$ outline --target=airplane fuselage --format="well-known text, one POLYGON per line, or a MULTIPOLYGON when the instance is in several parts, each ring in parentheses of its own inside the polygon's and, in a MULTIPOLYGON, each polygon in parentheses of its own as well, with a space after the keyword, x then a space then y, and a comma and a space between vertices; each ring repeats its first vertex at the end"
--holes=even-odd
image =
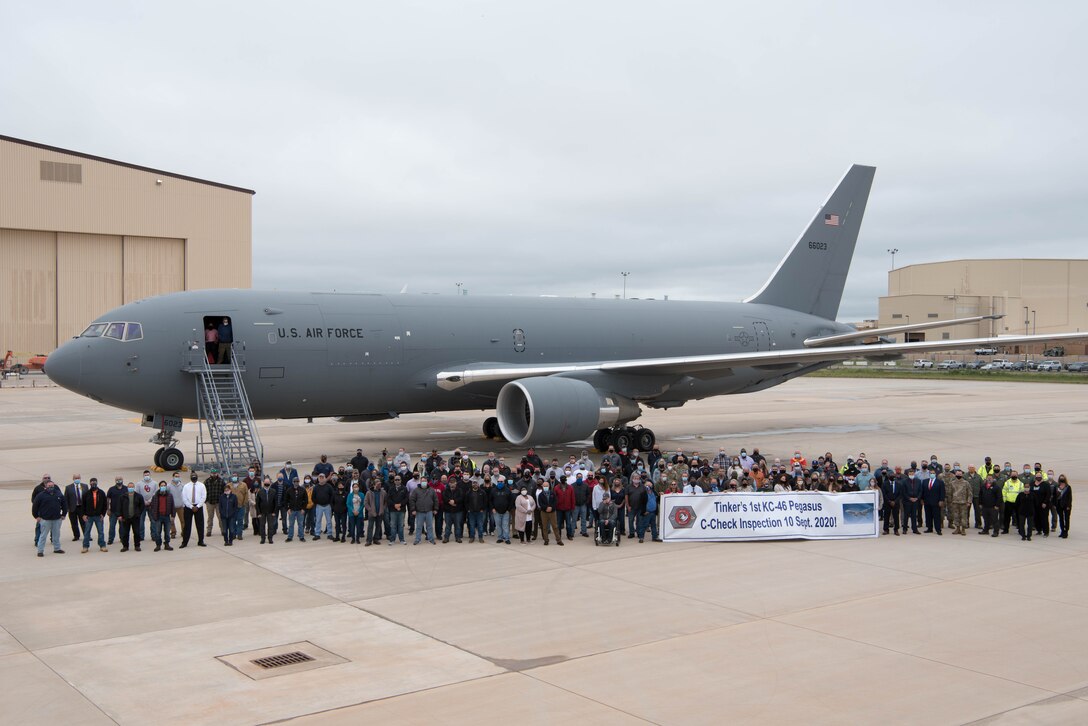
MULTIPOLYGON (((135 341, 78 337, 65 344, 49 359, 48 372, 66 386, 109 405, 138 412, 196 416, 197 399, 193 373, 186 371, 203 353, 205 317, 230 318, 250 402, 256 418, 356 416, 493 408, 501 383, 480 383, 447 391, 436 386, 436 373, 465 364, 542 365, 585 361, 799 349, 806 338, 850 330, 848 326, 784 308, 747 303, 474 296, 346 294, 234 290, 203 290, 171 294, 130 303, 100 316, 95 322, 140 322, 143 338, 135 341)), ((688 400, 765 388, 820 366, 799 369, 739 368, 724 376, 705 378, 664 373, 652 375, 607 375, 607 390, 652 405, 677 405, 688 400)), ((606 374, 587 372, 570 375, 598 385, 606 374)))

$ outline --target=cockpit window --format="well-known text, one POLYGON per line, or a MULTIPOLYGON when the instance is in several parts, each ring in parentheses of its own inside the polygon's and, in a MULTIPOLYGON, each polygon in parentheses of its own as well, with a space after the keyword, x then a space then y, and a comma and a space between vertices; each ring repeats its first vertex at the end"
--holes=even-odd
POLYGON ((104 337, 110 338, 118 340, 123 340, 124 335, 125 323, 121 322, 114 322, 108 324, 105 332, 104 337))
POLYGON ((79 337, 101 337, 107 326, 106 323, 94 323, 87 327, 79 337))
POLYGON ((143 336, 142 329, 142 324, 130 322, 126 324, 126 328, 124 338, 125 341, 130 341, 141 340, 143 336))

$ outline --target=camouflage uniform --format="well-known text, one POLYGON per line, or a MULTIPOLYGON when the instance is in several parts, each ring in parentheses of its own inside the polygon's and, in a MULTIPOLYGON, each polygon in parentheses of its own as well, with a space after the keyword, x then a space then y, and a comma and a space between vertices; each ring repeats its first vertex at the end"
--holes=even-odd
POLYGON ((948 498, 952 515, 953 534, 965 535, 968 522, 968 516, 972 502, 971 484, 961 476, 949 478, 948 489, 948 498))

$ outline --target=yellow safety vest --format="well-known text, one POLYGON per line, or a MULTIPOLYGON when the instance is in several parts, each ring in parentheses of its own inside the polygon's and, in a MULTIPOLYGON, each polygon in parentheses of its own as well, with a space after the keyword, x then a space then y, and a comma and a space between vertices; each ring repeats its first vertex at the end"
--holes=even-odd
POLYGON ((1003 498, 1006 503, 1015 503, 1020 493, 1024 490, 1024 484, 1017 479, 1010 479, 1003 484, 1003 498))

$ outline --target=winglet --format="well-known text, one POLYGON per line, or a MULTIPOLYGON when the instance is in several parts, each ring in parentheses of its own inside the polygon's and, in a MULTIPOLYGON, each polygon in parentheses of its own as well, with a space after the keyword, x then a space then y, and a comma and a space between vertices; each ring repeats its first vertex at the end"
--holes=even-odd
POLYGON ((852 165, 762 288, 744 302, 772 305, 791 309, 832 320, 836 318, 876 168, 870 166, 852 165))

